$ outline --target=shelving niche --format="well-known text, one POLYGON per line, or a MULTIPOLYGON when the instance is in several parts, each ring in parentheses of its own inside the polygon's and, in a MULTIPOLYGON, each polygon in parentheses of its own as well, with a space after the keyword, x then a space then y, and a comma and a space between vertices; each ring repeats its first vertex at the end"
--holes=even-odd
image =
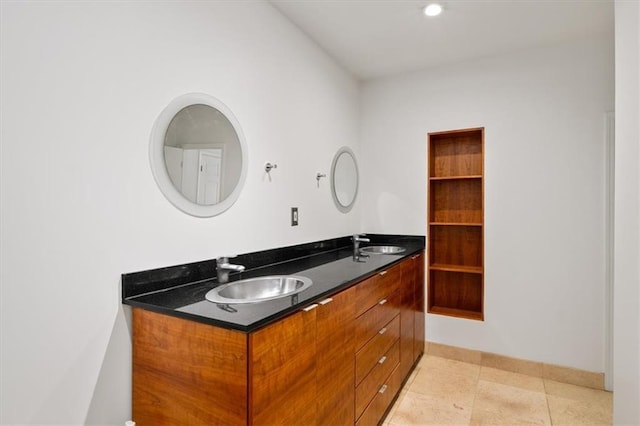
POLYGON ((428 135, 429 195, 428 218, 429 232, 428 312, 433 313, 479 320, 484 320, 484 128, 467 129, 432 133, 428 135))

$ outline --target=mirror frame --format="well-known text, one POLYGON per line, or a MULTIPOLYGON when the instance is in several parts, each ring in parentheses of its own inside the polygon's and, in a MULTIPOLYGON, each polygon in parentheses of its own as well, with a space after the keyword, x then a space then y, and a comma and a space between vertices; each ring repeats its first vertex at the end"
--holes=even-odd
POLYGON ((227 210, 237 201, 245 183, 248 167, 248 155, 246 141, 239 122, 228 107, 215 97, 202 93, 188 93, 175 98, 165 107, 156 120, 152 129, 149 146, 149 159, 154 178, 160 190, 170 203, 185 213, 198 217, 212 217, 220 214, 227 210), (216 204, 210 205, 199 205, 188 200, 174 186, 169 176, 165 162, 164 151, 165 136, 169 126, 175 115, 184 108, 197 104, 206 105, 218 110, 228 119, 237 134, 241 149, 242 169, 236 186, 228 197, 216 204))
POLYGON ((334 203, 341 213, 348 213, 352 208, 357 198, 359 186, 359 171, 356 158, 354 153, 348 146, 343 146, 338 150, 333 159, 331 169, 331 192, 334 203), (335 178, 335 172, 338 161, 341 155, 346 153, 351 156, 354 164, 356 175, 356 179, 355 192, 350 204, 346 205, 341 204, 337 196, 335 178))

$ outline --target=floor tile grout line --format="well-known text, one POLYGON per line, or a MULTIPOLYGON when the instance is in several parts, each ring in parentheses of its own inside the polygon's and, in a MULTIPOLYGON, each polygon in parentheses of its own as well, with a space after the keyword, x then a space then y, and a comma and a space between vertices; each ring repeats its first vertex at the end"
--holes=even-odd
POLYGON ((471 425, 475 408, 476 401, 479 391, 479 384, 482 371, 482 365, 480 365, 478 371, 478 376, 475 383, 475 389, 474 394, 473 401, 471 405, 471 410, 469 418, 469 422, 468 425, 471 425))
POLYGON ((553 426, 553 420, 550 407, 548 394, 547 389, 547 383, 545 379, 544 378, 542 379, 544 391, 546 404, 547 404, 547 410, 549 417, 550 425, 553 426))

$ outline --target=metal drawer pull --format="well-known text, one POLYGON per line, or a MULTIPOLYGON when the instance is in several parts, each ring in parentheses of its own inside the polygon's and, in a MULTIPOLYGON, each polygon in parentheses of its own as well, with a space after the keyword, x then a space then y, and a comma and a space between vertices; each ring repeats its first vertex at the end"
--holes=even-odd
POLYGON ((384 385, 380 388, 378 392, 382 394, 387 390, 387 386, 386 384, 384 385))
POLYGON ((378 362, 379 364, 383 364, 385 362, 387 358, 386 356, 382 356, 379 360, 378 362))
POLYGON ((312 305, 306 307, 302 309, 303 311, 308 312, 318 307, 320 305, 316 304, 312 304, 312 305))
POLYGON ((319 302, 320 305, 325 305, 333 301, 333 298, 328 298, 326 299, 325 299, 319 302))
POLYGON ((418 258, 419 257, 421 256, 419 255, 415 255, 410 258, 413 260, 414 260, 418 258))
POLYGON ((385 273, 386 275, 388 271, 384 270, 385 271, 382 271, 378 274, 381 276, 385 275, 385 273))
POLYGON ((381 305, 385 305, 383 304, 387 303, 387 299, 383 299, 379 301, 378 304, 381 305))
POLYGON ((384 334, 387 330, 386 326, 385 328, 384 326, 383 328, 379 330, 379 334, 384 334))

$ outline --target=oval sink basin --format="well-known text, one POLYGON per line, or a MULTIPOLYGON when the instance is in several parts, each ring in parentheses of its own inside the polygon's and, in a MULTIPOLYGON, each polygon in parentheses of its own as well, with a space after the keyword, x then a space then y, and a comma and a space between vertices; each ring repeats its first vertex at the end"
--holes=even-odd
POLYGON ((311 279, 302 276, 284 275, 278 276, 267 276, 237 281, 222 285, 210 291, 205 295, 206 299, 212 302, 224 304, 233 304, 252 303, 265 301, 293 295, 307 289, 313 284, 311 279))
POLYGON ((368 254, 397 254, 402 253, 407 250, 403 247, 397 246, 390 246, 382 245, 380 246, 371 246, 360 248, 360 252, 368 254))

